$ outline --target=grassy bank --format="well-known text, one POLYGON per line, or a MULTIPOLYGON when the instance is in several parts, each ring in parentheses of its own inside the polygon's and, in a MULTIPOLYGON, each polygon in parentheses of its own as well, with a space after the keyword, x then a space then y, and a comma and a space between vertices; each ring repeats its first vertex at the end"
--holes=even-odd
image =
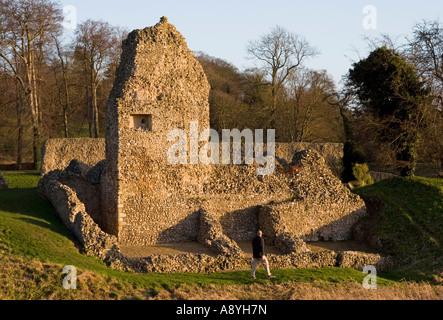
POLYGON ((363 222, 363 230, 365 238, 384 253, 394 255, 400 265, 413 269, 429 272, 443 272, 443 179, 415 177, 413 178, 398 178, 382 181, 373 185, 355 190, 367 203, 370 215, 363 222))
MULTIPOLYGON (((266 279, 263 269, 259 272, 257 282, 250 279, 248 271, 244 271, 210 274, 137 274, 111 270, 100 260, 82 255, 74 238, 64 227, 54 213, 49 203, 37 194, 36 187, 39 177, 36 172, 6 172, 5 176, 10 186, 9 190, 0 191, 0 299, 201 299, 314 299, 321 296, 325 299, 334 298, 334 291, 337 298, 355 298, 370 299, 367 291, 362 288, 361 284, 365 275, 354 269, 325 268, 317 269, 275 270, 276 279, 271 282, 266 279), (65 265, 74 265, 78 271, 78 290, 64 290, 62 286, 63 275, 62 270, 65 265)), ((413 298, 414 292, 422 299, 434 299, 442 296, 441 286, 435 286, 435 279, 419 272, 399 271, 379 274, 378 284, 385 292, 386 298, 405 297, 413 298), (430 281, 430 284, 416 285, 423 280, 430 281), (403 283, 407 279, 414 283, 403 283)), ((374 299, 378 296, 372 293, 374 299)))

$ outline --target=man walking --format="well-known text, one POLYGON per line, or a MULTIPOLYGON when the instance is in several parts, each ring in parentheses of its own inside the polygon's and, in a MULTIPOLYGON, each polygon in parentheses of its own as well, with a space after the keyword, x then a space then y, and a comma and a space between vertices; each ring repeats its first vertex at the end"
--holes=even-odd
POLYGON ((255 275, 257 267, 260 262, 263 263, 264 266, 266 270, 268 278, 270 279, 274 279, 276 277, 271 274, 269 266, 269 262, 264 254, 264 241, 262 237, 263 234, 262 231, 258 231, 257 236, 253 239, 252 243, 253 251, 253 264, 252 269, 251 276, 253 279, 257 279, 255 275))

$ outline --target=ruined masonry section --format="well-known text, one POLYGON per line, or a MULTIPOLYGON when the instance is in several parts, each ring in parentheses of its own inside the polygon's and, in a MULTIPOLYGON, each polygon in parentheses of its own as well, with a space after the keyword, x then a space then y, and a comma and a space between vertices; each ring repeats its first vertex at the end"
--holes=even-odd
MULTIPOLYGON (((87 252, 104 260, 112 267, 143 272, 206 272, 250 268, 250 262, 244 257, 237 242, 251 240, 260 228, 264 233, 266 243, 277 247, 284 255, 268 256, 274 267, 360 266, 369 260, 378 261, 380 256, 363 257, 359 255, 329 252, 323 253, 309 253, 305 241, 350 239, 354 225, 366 212, 365 203, 342 184, 338 177, 342 146, 338 144, 313 145, 305 144, 281 144, 277 146, 276 169, 273 175, 257 177, 257 165, 170 165, 166 154, 173 142, 168 141, 167 136, 173 129, 182 129, 189 135, 191 122, 199 122, 198 132, 209 128, 209 85, 202 68, 175 28, 163 18, 155 27, 132 31, 124 42, 120 64, 116 72, 116 79, 107 104, 106 117, 106 159, 98 150, 90 163, 71 159, 70 155, 77 141, 49 141, 45 158, 53 160, 65 146, 66 155, 62 170, 51 171, 40 180, 39 190, 51 203, 65 224, 78 238, 87 252), (217 254, 217 258, 198 254, 170 257, 155 256, 131 260, 120 252, 119 247, 136 246, 197 240, 217 254)), ((94 147, 85 143, 85 149, 94 147)))
MULTIPOLYGON (((101 180, 101 225, 105 232, 117 236, 120 245, 141 246, 159 243, 168 243, 199 240, 217 251, 223 251, 225 247, 236 248, 224 236, 234 241, 250 240, 259 228, 285 251, 304 251, 302 240, 342 240, 350 238, 352 227, 366 212, 364 202, 344 187, 329 167, 337 165, 331 156, 328 166, 316 150, 307 145, 308 150, 296 150, 296 146, 279 147, 277 170, 274 175, 259 178, 256 174, 256 165, 233 166, 173 165, 168 163, 167 152, 173 142, 168 143, 167 134, 174 129, 182 129, 190 135, 190 122, 199 122, 198 132, 209 128, 209 95, 210 87, 201 66, 187 46, 184 37, 163 17, 155 27, 132 31, 123 45, 121 61, 116 73, 116 79, 107 104, 106 123, 106 164, 101 180), (224 237, 202 236, 200 214, 203 207, 210 215, 206 221, 219 221, 220 226, 212 225, 216 229, 222 229, 224 237)), ((332 154, 336 151, 320 150, 332 154)))
MULTIPOLYGON (((102 165, 100 164, 86 171, 86 165, 75 160, 64 170, 55 170, 46 175, 39 181, 38 190, 54 207, 60 218, 65 225, 79 240, 86 254, 100 258, 110 267, 114 269, 143 273, 150 272, 174 273, 179 272, 203 272, 208 273, 235 270, 250 270, 250 260, 242 255, 236 243, 225 236, 219 221, 208 212, 203 209, 200 213, 200 228, 199 241, 214 249, 219 255, 214 257, 203 254, 157 255, 144 258, 128 258, 120 250, 117 238, 103 232, 89 214, 90 199, 85 198, 85 194, 93 194, 93 190, 78 190, 81 180, 87 185, 93 182, 100 173, 102 165)), ((275 245, 281 247, 283 255, 268 255, 268 259, 272 265, 273 269, 337 267, 353 268, 361 270, 366 265, 375 265, 379 271, 392 267, 392 259, 375 254, 368 254, 357 252, 339 252, 329 251, 313 253, 305 251, 304 243, 292 234, 282 233, 275 240, 275 245)))
POLYGON ((305 241, 339 241, 351 239, 353 227, 366 213, 366 207, 362 199, 348 190, 332 173, 318 152, 311 150, 304 150, 294 154, 290 167, 298 169, 293 174, 291 185, 293 192, 293 198, 288 201, 277 203, 272 203, 260 207, 259 216, 264 234, 271 235, 270 241, 276 240, 271 236, 286 232, 298 236, 305 241))
POLYGON ((188 205, 184 195, 198 192, 205 175, 204 171, 182 166, 171 166, 167 161, 167 152, 168 148, 167 135, 173 129, 183 129, 189 133, 190 121, 198 121, 200 130, 209 128, 209 95, 210 87, 203 70, 182 36, 173 25, 169 24, 166 18, 162 18, 160 22, 153 27, 131 32, 123 44, 123 50, 120 64, 116 72, 116 79, 107 104, 106 117, 106 165, 102 183, 102 199, 105 231, 117 236, 121 244, 147 244, 159 241, 167 242, 187 240, 198 235, 188 233, 197 223, 196 219, 190 219, 190 225, 180 229, 168 230, 193 213, 199 210, 198 206, 188 205))
POLYGON ((41 165, 40 172, 42 176, 54 170, 64 170, 70 163, 74 159, 78 160, 90 166, 93 166, 100 161, 105 160, 105 139, 85 138, 61 138, 57 139, 49 139, 42 145, 41 160, 41 165))

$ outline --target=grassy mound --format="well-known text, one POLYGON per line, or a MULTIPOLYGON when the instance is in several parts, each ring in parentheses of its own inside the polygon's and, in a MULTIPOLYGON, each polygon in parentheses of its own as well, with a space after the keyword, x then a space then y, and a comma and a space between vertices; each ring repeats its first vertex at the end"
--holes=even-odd
MULTIPOLYGON (((3 172, 11 188, 0 192, 0 299, 172 299, 176 298, 191 299, 213 298, 218 299, 312 299, 322 298, 321 291, 325 294, 324 298, 334 298, 334 291, 341 298, 358 298, 356 291, 362 292, 360 298, 368 298, 368 293, 362 288, 361 283, 366 275, 357 270, 333 268, 286 270, 275 270, 276 280, 268 281, 263 270, 259 270, 257 282, 250 279, 248 271, 208 274, 137 274, 118 271, 110 269, 101 261, 92 257, 88 257, 81 253, 74 237, 64 227, 47 201, 38 196, 36 188, 39 177, 36 172, 3 172), (65 290, 62 285, 63 269, 67 265, 76 266, 78 273, 78 290, 65 290), (257 292, 262 292, 262 296, 257 296, 257 292), (202 292, 209 293, 203 296, 202 292)), ((392 271, 379 275, 378 285, 386 291, 386 297, 397 298, 405 296, 412 297, 417 284, 405 284, 397 281, 401 279, 419 282, 425 280, 435 284, 435 281, 418 273, 392 271)), ((419 297, 432 299, 442 295, 439 285, 437 290, 426 288, 419 297)))
POLYGON ((369 216, 363 220, 360 229, 364 238, 373 246, 384 253, 394 255, 397 261, 401 266, 422 271, 441 272, 443 267, 443 179, 416 177, 412 178, 396 178, 382 181, 376 184, 355 190, 365 201, 368 207, 369 216))

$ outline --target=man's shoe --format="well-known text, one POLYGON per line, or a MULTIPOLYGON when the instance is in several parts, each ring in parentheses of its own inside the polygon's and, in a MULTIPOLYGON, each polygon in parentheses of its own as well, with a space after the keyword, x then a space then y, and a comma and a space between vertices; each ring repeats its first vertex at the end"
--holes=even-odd
POLYGON ((270 275, 269 274, 268 279, 274 279, 277 278, 273 275, 270 275))
POLYGON ((254 280, 256 280, 256 276, 252 276, 250 277, 254 280))

